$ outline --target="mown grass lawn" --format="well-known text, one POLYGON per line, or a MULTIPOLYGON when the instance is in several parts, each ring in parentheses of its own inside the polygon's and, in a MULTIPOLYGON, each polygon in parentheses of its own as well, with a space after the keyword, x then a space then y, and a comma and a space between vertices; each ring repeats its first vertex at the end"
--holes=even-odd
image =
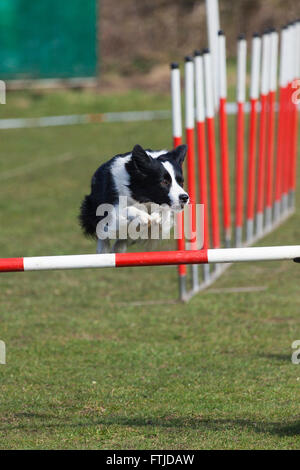
MULTIPOLYGON (((0 449, 37 449, 217 449, 295 449, 300 447, 300 415, 299 411, 300 367, 291 363, 291 343, 300 338, 300 266, 290 262, 233 265, 213 287, 236 287, 259 286, 267 290, 249 293, 201 293, 186 305, 169 302, 177 298, 176 269, 166 267, 4 274, 0 276, 0 338, 7 344, 7 365, 0 365, 0 449), (162 300, 156 304, 133 304, 146 300, 162 300)), ((82 196, 88 191, 90 176, 99 164, 107 158, 138 143, 146 147, 159 148, 170 145, 170 122, 106 124, 36 129, 1 131, 0 138, 0 252, 2 257, 86 253, 94 253, 94 244, 81 235, 76 218, 82 196)), ((66 99, 58 94, 59 104, 52 113, 51 96, 35 98, 25 96, 30 105, 14 104, 9 115, 10 98, 13 102, 21 97, 9 95, 3 114, 16 117, 18 106, 22 116, 85 112, 84 95, 68 93, 66 99)), ((265 239, 264 244, 297 244, 300 240, 299 210, 287 223, 265 239)), ((146 95, 133 107, 131 94, 118 98, 119 110, 164 108, 168 98, 146 95)), ((117 110, 116 103, 110 106, 108 97, 105 110, 117 110)), ((103 110, 98 96, 97 112, 103 110)))

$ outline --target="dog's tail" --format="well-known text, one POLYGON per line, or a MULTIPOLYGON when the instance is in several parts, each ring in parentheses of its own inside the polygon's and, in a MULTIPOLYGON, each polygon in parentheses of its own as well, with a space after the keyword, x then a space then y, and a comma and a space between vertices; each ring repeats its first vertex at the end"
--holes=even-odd
POLYGON ((83 200, 80 209, 80 213, 78 217, 80 225, 85 235, 91 237, 96 238, 96 229, 99 218, 97 218, 96 213, 96 208, 91 195, 87 195, 83 200))

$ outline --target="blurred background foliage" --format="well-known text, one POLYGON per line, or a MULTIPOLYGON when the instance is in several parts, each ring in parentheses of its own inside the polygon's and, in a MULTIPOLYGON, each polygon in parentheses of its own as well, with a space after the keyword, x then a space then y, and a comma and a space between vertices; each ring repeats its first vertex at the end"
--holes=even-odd
MULTIPOLYGON (((131 76, 139 73, 152 74, 154 82, 159 79, 159 65, 165 65, 172 60, 179 60, 197 48, 205 47, 207 42, 205 7, 205 0, 125 0, 119 1, 101 0, 100 17, 100 33, 103 80, 109 74, 117 73, 124 77, 131 76)), ((220 10, 221 26, 227 37, 228 58, 235 57, 236 37, 241 33, 245 33, 249 39, 254 32, 261 32, 267 28, 273 27, 278 28, 300 15, 300 5, 298 0, 219 0, 220 10)))

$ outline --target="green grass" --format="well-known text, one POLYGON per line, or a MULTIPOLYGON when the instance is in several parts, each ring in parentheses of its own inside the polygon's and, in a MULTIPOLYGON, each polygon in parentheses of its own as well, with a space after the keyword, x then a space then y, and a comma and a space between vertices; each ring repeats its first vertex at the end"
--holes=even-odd
MULTIPOLYGON (((124 449, 295 449, 300 447, 299 389, 300 385, 300 367, 291 363, 291 343, 300 337, 299 266, 290 262, 234 265, 213 287, 267 286, 266 292, 213 294, 209 290, 196 296, 188 305, 167 303, 177 297, 176 268, 166 267, 3 274, 0 278, 0 338, 7 344, 7 364, 0 366, 0 448, 5 449, 124 449), (166 300, 161 304, 136 306, 131 301, 166 300)), ((3 257, 94 252, 95 245, 81 235, 76 219, 81 198, 88 189, 91 174, 102 161, 118 152, 129 150, 136 142, 155 148, 165 147, 170 141, 170 122, 111 124, 20 130, 1 131, 0 187, 0 252, 3 257), (67 156, 71 159, 60 161, 56 157, 67 156)), ((297 244, 300 238, 300 216, 298 211, 286 224, 264 240, 264 244, 297 244)), ((119 95, 118 104, 106 102, 107 110, 130 109, 131 95, 119 95)), ((24 115, 41 115, 42 110, 51 108, 42 99, 36 107, 34 99, 24 115)), ((157 97, 139 95, 140 103, 158 106, 157 97)), ((72 112, 60 94, 62 105, 51 113, 72 112)), ((6 115, 19 115, 16 108, 10 113, 9 104, 0 109, 6 115)), ((55 100, 55 96, 47 95, 45 101, 55 100)), ((72 101, 72 93, 68 93, 66 101, 72 101)))

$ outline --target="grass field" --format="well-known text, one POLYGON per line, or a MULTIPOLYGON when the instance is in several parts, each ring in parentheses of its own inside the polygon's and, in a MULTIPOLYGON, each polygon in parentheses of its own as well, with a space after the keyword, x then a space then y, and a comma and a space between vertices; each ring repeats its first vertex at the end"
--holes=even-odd
MULTIPOLYGON (((208 290, 198 295, 187 305, 168 302, 177 298, 177 269, 167 267, 4 274, 0 278, 0 337, 7 345, 7 365, 0 365, 0 449, 218 449, 300 449, 300 416, 299 411, 300 367, 291 363, 291 343, 300 338, 299 265, 289 262, 234 265, 212 288, 260 286, 267 290, 251 293, 213 293, 208 290), (134 304, 146 300, 162 300, 161 304, 150 305, 134 304)), ((90 178, 99 163, 118 152, 129 150, 136 142, 155 149, 170 145, 170 122, 111 124, 1 131, 0 186, 0 252, 2 257, 59 254, 94 253, 95 245, 81 235, 76 218, 82 196, 88 191, 90 178)), ((13 94, 8 96, 8 105, 0 107, 4 117, 45 115, 76 112, 145 109, 161 109, 169 106, 168 98, 137 93, 114 97, 94 97, 97 107, 90 95, 73 92, 65 94, 43 95, 13 94)), ((297 244, 300 240, 300 216, 299 211, 287 223, 265 239, 264 244, 297 244)))

